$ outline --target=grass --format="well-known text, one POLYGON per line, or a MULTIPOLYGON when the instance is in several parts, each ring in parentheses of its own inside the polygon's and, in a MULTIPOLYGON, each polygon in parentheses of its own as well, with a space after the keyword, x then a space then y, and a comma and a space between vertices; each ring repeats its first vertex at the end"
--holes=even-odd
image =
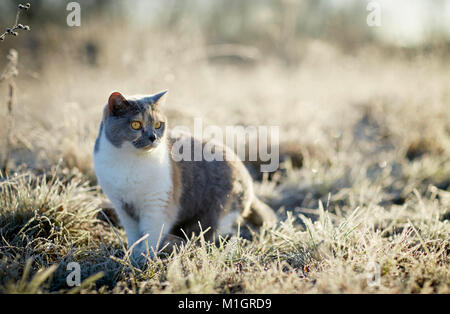
MULTIPOLYGON (((194 33, 175 30, 170 33, 154 30, 152 42, 160 43, 158 49, 142 39, 147 34, 136 29, 133 36, 128 36, 129 28, 88 23, 77 31, 63 29, 51 30, 60 41, 57 47, 43 45, 40 66, 25 64, 25 74, 17 78, 17 98, 15 131, 21 140, 14 143, 10 158, 10 177, 0 179, 0 292, 67 293, 450 293, 449 226, 450 202, 450 151, 449 74, 444 60, 430 55, 388 57, 373 47, 368 47, 351 56, 325 42, 307 41, 299 67, 287 67, 269 55, 261 62, 246 64, 208 60, 207 45, 194 33), (102 108, 110 91, 116 89, 130 94, 170 89, 166 110, 171 125, 191 125, 194 117, 203 117, 205 124, 228 125, 280 125, 282 161, 279 171, 271 175, 255 175, 255 191, 276 210, 280 219, 279 225, 269 229, 253 230, 252 240, 234 237, 215 246, 204 241, 202 235, 191 239, 175 253, 148 260, 145 268, 135 268, 125 254, 126 242, 124 231, 108 213, 102 215, 100 205, 104 197, 96 183, 91 157, 102 108), (80 263, 82 286, 70 288, 66 282, 68 264, 74 261, 80 263), (87 42, 94 42, 98 52, 94 64, 87 64, 82 52, 87 42), (374 269, 379 271, 379 283, 375 279, 374 269)), ((27 60, 26 53, 21 53, 21 60, 27 60)), ((7 99, 2 88, 0 99, 7 99)))
POLYGON ((81 264, 83 284, 76 292, 149 293, 341 293, 375 292, 392 293, 449 293, 448 250, 448 220, 444 219, 450 203, 450 193, 433 187, 423 197, 417 192, 409 196, 403 205, 385 208, 373 202, 359 201, 360 206, 350 210, 324 207, 320 202, 318 208, 296 217, 290 212, 277 228, 256 230, 251 241, 236 237, 223 241, 217 246, 204 241, 202 235, 192 239, 175 253, 147 261, 145 269, 134 268, 123 253, 122 243, 124 234, 99 218, 98 192, 80 181, 79 174, 69 178, 54 171, 50 176, 35 177, 28 172, 2 182, 1 227, 1 258, 0 267, 2 292, 75 292, 66 283, 67 263, 75 261, 81 264), (380 286, 371 286, 367 278, 370 264, 375 262, 380 268, 380 286), (309 219, 305 214, 312 212, 314 217, 309 219))

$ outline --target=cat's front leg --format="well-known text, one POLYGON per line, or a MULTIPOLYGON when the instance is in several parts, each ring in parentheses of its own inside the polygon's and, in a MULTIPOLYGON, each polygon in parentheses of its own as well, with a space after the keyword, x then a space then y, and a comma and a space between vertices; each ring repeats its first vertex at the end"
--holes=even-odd
MULTIPOLYGON (((118 208, 116 211, 118 215, 121 225, 124 227, 126 234, 128 244, 127 246, 127 250, 131 250, 132 246, 138 241, 140 237, 139 224, 139 220, 135 217, 131 217, 127 212, 123 210, 122 205, 122 204, 119 205, 122 207, 115 207, 118 208)), ((136 248, 136 244, 132 252, 133 254, 135 250, 136 252, 136 248)))
POLYGON ((160 250, 164 240, 169 231, 171 227, 171 223, 170 220, 164 212, 158 211, 147 211, 140 214, 139 229, 141 237, 147 236, 144 241, 139 244, 139 249, 142 253, 147 254, 152 257, 160 250))

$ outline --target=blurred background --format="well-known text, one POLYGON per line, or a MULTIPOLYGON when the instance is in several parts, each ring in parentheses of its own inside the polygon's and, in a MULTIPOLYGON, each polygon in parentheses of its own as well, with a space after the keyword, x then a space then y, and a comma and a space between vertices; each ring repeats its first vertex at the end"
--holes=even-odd
MULTIPOLYGON (((67 25, 67 1, 43 0, 30 1, 32 8, 21 15, 20 22, 31 26, 31 32, 21 32, 18 37, 9 36, 0 45, 0 68, 6 64, 9 48, 15 48, 19 55, 15 116, 16 138, 10 167, 26 166, 37 169, 46 169, 60 160, 70 168, 78 169, 95 181, 92 170, 92 149, 98 130, 102 109, 110 93, 115 90, 128 94, 145 94, 170 89, 165 110, 171 125, 191 125, 194 117, 202 117, 207 125, 279 125, 284 174, 293 174, 292 181, 302 192, 320 197, 361 180, 375 181, 381 173, 395 179, 384 181, 392 198, 401 198, 420 183, 433 183, 448 189, 450 120, 448 106, 450 98, 448 61, 450 49, 450 2, 442 0, 354 1, 286 0, 180 0, 124 1, 116 0, 78 1, 81 9, 81 26, 72 28, 67 25), (379 7, 379 24, 371 27, 366 20, 379 7)), ((19 1, 3 0, 0 4, 1 28, 12 24, 19 1)), ((0 88, 0 105, 7 97, 7 88, 4 83, 0 88)), ((306 201, 304 195, 294 201, 292 206, 306 201)), ((2 104, 0 112, 5 116, 6 109, 2 104)))
MULTIPOLYGON (((99 30, 113 31, 110 27, 146 32, 146 36, 142 40, 152 41, 152 32, 176 33, 180 37, 197 37, 206 45, 233 44, 247 45, 259 53, 258 57, 277 57, 286 62, 300 62, 304 51, 304 46, 310 41, 324 41, 339 48, 342 52, 352 53, 368 45, 374 45, 380 48, 402 48, 410 50, 418 49, 446 48, 450 39, 450 2, 443 0, 424 1, 420 0, 379 1, 359 0, 249 0, 245 1, 169 0, 136 0, 131 4, 122 0, 80 0, 82 27, 91 33, 91 42, 83 44, 88 44, 87 53, 101 53, 99 30), (374 4, 381 9, 380 26, 370 28, 367 24, 367 18, 374 4)), ((77 39, 75 34, 82 31, 67 26, 66 19, 69 12, 65 8, 70 1, 40 0, 31 2, 34 8, 27 13, 27 21, 38 30, 27 36, 26 49, 32 51, 34 57, 46 52, 45 48, 58 49, 50 45, 52 39, 61 41, 59 47, 77 39), (45 32, 56 28, 63 38, 55 38, 56 34, 45 36, 45 32)), ((0 4, 0 18, 5 26, 13 21, 17 6, 20 1, 6 0, 0 4)), ((80 42, 74 42, 72 48, 79 51, 80 42)), ((24 39, 17 38, 14 44, 25 44, 24 39)))

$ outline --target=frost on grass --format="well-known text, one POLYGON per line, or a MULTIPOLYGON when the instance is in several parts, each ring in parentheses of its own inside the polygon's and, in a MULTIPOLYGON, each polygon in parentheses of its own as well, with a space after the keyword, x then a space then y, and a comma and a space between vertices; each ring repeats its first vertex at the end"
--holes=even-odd
POLYGON ((136 268, 124 257, 122 244, 123 232, 98 219, 99 207, 98 192, 87 184, 78 173, 60 172, 38 175, 26 171, 1 181, 0 237, 0 258, 1 288, 3 292, 45 292, 49 291, 70 292, 72 288, 66 285, 67 263, 77 261, 81 266, 83 280, 96 279, 78 289, 84 292, 171 293, 222 293, 245 292, 251 293, 354 292, 449 292, 448 220, 445 216, 450 205, 450 193, 432 187, 425 197, 413 193, 403 205, 387 209, 375 204, 363 205, 352 210, 333 213, 320 202, 314 213, 316 217, 310 219, 301 213, 295 218, 290 212, 278 227, 253 232, 251 241, 236 237, 213 244, 204 241, 202 235, 193 238, 172 254, 161 255, 153 260, 148 260, 146 267, 136 268), (368 267, 372 263, 379 265, 380 284, 374 287, 368 280, 368 267))
POLYGON ((47 174, 37 175, 29 171, 21 171, 8 178, 1 179, 0 184, 0 268, 2 289, 7 291, 28 292, 36 292, 40 287, 29 288, 24 284, 33 273, 47 271, 47 277, 55 276, 41 289, 56 289, 60 285, 65 283, 65 265, 72 261, 77 261, 84 266, 85 271, 92 273, 92 269, 101 270, 110 263, 107 258, 117 247, 116 240, 109 234, 104 232, 109 228, 104 222, 97 219, 99 210, 97 192, 82 179, 79 173, 53 171, 47 174))

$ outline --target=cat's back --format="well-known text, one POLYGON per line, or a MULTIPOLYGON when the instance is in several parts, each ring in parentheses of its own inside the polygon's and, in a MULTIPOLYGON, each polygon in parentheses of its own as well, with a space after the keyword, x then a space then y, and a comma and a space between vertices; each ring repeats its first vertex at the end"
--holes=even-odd
POLYGON ((187 133, 175 132, 170 132, 168 138, 168 148, 170 152, 172 160, 188 178, 193 181, 198 181, 211 179, 215 179, 220 181, 231 182, 236 179, 243 179, 251 181, 251 177, 242 162, 232 149, 218 141, 198 139, 187 133))
POLYGON ((195 210, 199 208, 217 208, 212 203, 226 204, 228 202, 239 201, 249 199, 253 193, 253 189, 252 180, 247 170, 243 164, 230 148, 218 142, 207 141, 203 141, 185 133, 171 133, 168 138, 168 145, 171 152, 173 169, 179 172, 183 187, 181 196, 180 203, 185 209, 195 210), (223 152, 223 160, 219 158, 216 159, 206 156, 211 151, 216 151, 223 152), (201 156, 195 156, 194 150, 201 150, 201 156), (190 150, 190 159, 188 153, 186 153, 185 149, 190 150))

